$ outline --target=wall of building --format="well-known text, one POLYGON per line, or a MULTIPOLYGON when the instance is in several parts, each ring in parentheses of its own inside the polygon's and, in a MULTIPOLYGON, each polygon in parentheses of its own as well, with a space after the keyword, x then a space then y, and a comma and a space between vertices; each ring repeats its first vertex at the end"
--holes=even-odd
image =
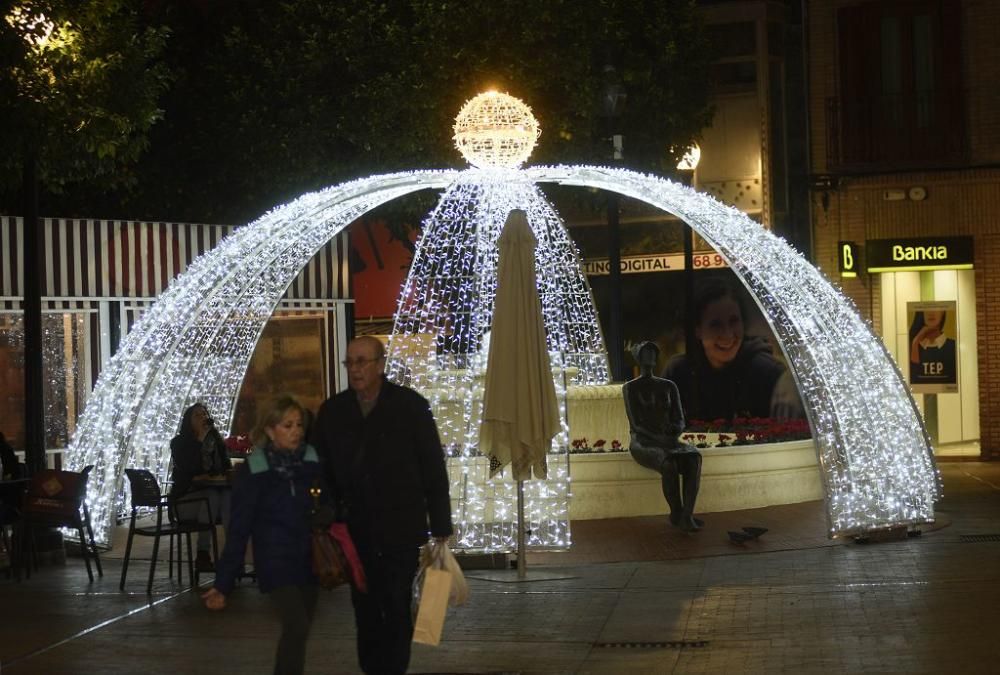
POLYGON ((836 161, 837 150, 831 147, 839 121, 831 112, 831 103, 840 97, 838 13, 841 8, 863 5, 902 5, 897 2, 850 2, 843 0, 814 0, 807 3, 811 172, 814 177, 811 198, 815 261, 853 299, 862 314, 871 319, 877 332, 882 329, 879 275, 860 274, 857 278, 842 278, 838 272, 838 242, 911 237, 972 236, 974 243, 975 300, 977 332, 975 346, 978 365, 981 450, 983 459, 1000 459, 1000 334, 1000 211, 1000 103, 995 82, 1000 70, 1000 3, 974 0, 923 3, 933 11, 959 13, 961 68, 962 152, 941 157, 940 162, 873 162, 868 166, 848 166, 836 161), (908 198, 910 187, 922 187, 927 195, 922 201, 908 198), (901 189, 906 198, 887 200, 887 190, 898 194, 901 189))

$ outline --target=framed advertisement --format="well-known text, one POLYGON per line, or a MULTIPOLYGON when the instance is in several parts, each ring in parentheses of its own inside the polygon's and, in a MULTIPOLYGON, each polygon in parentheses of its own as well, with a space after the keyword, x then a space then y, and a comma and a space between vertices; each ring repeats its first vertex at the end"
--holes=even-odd
POLYGON ((907 320, 909 328, 909 382, 913 393, 958 393, 957 335, 958 325, 957 306, 955 301, 907 302, 907 320))

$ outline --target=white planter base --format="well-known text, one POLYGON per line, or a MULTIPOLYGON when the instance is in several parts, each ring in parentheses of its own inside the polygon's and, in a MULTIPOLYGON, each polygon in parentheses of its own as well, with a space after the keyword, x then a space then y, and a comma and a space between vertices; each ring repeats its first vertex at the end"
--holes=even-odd
MULTIPOLYGON (((824 494, 813 442, 808 439, 771 444, 703 449, 702 482, 695 509, 699 513, 738 510, 824 499, 824 494)), ((662 493, 659 474, 637 464, 628 452, 595 454, 575 454, 570 457, 571 495, 569 502, 570 520, 580 520, 665 514, 668 509, 662 493)))

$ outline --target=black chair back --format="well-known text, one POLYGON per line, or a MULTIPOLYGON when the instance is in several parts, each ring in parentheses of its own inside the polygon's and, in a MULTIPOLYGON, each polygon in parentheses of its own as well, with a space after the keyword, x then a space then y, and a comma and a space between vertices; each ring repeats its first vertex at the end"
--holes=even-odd
POLYGON ((143 469, 124 469, 130 483, 131 493, 131 507, 155 507, 161 504, 162 500, 159 486, 155 477, 150 471, 143 469))

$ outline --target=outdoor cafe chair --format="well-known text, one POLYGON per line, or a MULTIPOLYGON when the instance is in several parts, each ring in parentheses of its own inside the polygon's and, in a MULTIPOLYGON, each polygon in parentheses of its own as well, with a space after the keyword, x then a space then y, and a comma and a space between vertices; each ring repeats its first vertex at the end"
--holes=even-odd
POLYGON ((84 467, 80 473, 83 480, 83 490, 82 509, 83 521, 86 527, 86 531, 89 537, 89 541, 91 549, 95 553, 95 561, 98 571, 99 576, 103 577, 103 573, 102 564, 99 555, 96 555, 98 549, 95 538, 86 498, 87 489, 89 484, 89 477, 94 467, 93 463, 84 467))
POLYGON ((197 583, 191 539, 192 534, 204 531, 211 532, 214 557, 218 560, 218 549, 215 528, 210 505, 207 498, 190 498, 174 499, 162 493, 155 477, 150 471, 143 469, 125 469, 131 489, 131 517, 119 588, 124 589, 132 548, 134 535, 153 537, 153 546, 146 594, 151 593, 159 549, 160 538, 167 535, 170 539, 170 573, 172 577, 173 553, 173 537, 177 536, 178 566, 178 578, 180 581, 183 556, 182 537, 186 537, 189 577, 192 587, 197 583), (209 522, 201 522, 197 520, 181 520, 176 512, 179 504, 202 502, 207 510, 209 522), (139 509, 155 509, 155 524, 151 526, 135 526, 139 509))
POLYGON ((93 583, 94 577, 91 565, 91 556, 94 560, 99 575, 104 576, 86 503, 86 491, 89 474, 93 466, 87 466, 82 473, 50 469, 41 470, 32 476, 22 503, 20 529, 20 557, 28 564, 24 565, 28 579, 31 575, 32 561, 37 570, 37 554, 34 542, 34 533, 37 528, 73 528, 79 535, 81 554, 84 559, 89 579, 93 583), (85 532, 85 528, 89 536, 89 542, 85 532))

